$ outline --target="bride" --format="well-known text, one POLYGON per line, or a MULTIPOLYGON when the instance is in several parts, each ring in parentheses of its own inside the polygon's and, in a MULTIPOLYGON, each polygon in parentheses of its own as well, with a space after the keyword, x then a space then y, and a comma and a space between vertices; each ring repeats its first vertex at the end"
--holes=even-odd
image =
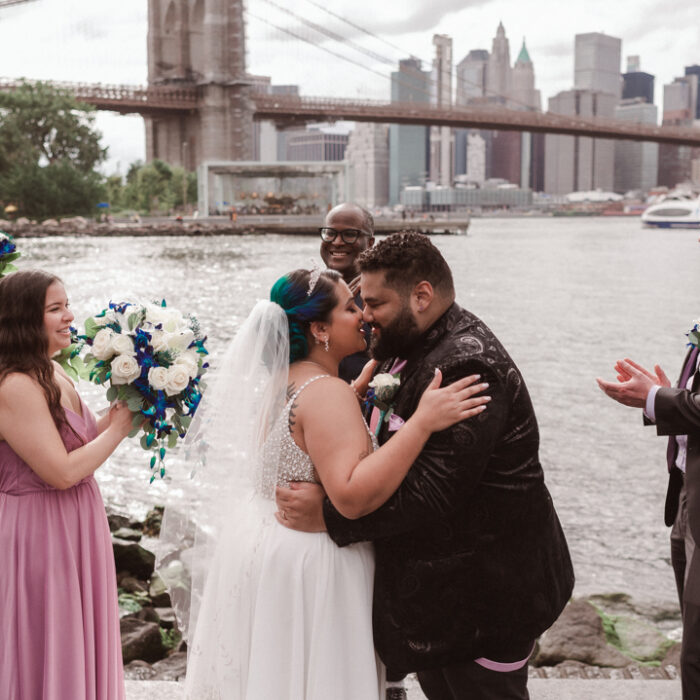
MULTIPOLYGON (((338 511, 352 519, 375 510, 396 490, 431 433, 484 411, 489 397, 474 396, 486 388, 473 376, 440 389, 440 372, 424 393, 417 410, 390 441, 379 450, 363 419, 358 398, 365 391, 374 365, 370 362, 352 387, 336 377, 340 359, 367 346, 362 330, 362 314, 344 280, 334 271, 296 270, 275 282, 268 302, 258 302, 228 350, 213 385, 187 438, 203 457, 197 476, 197 538, 190 546, 176 515, 166 511, 158 566, 164 578, 184 564, 192 578, 189 620, 181 620, 190 645, 185 695, 192 700, 378 700, 383 688, 383 667, 374 653, 371 616, 374 567, 372 544, 363 542, 339 549, 325 533, 302 533, 284 527, 275 520, 274 486, 292 481, 320 482, 338 511)), ((174 606, 180 609, 189 596, 182 584, 171 587, 174 606)))

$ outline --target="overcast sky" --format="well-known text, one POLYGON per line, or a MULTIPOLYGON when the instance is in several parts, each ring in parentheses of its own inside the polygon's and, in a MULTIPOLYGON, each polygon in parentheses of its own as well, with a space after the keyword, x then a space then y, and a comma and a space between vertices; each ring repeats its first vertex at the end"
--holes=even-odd
MULTIPOLYGON (((588 32, 602 32, 622 39, 622 71, 628 55, 640 55, 642 70, 656 75, 656 104, 661 105, 663 84, 682 74, 685 65, 700 64, 700 4, 695 0, 568 0, 383 0, 247 0, 247 44, 249 73, 271 76, 275 84, 299 84, 303 94, 386 99, 389 95, 389 75, 399 58, 412 54, 430 64, 434 32, 452 36, 456 64, 473 48, 489 49, 500 20, 510 41, 511 62, 516 58, 525 37, 545 109, 548 97, 572 87, 574 34, 588 32), (343 45, 321 35, 307 24, 315 23, 353 43, 343 45), (321 49, 291 35, 297 35, 323 45, 321 49), (321 4, 335 15, 320 9, 321 4)), ((33 0, 22 5, 0 8, 0 76, 83 82, 146 84, 147 0, 33 0)), ((129 163, 144 156, 144 131, 141 117, 99 113, 98 124, 110 152, 106 172, 126 171, 129 163)))

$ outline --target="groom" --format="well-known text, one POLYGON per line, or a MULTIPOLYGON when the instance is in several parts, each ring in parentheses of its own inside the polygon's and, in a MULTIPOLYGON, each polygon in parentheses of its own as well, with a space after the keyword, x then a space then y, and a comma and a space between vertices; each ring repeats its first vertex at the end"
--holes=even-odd
POLYGON ((492 400, 482 414, 431 436, 397 492, 376 512, 351 522, 339 515, 317 486, 305 484, 292 489, 278 489, 278 504, 287 517, 279 522, 301 530, 326 530, 339 547, 370 539, 375 543, 376 565, 373 614, 375 646, 384 663, 396 671, 415 671, 429 700, 527 698, 527 662, 537 637, 555 621, 571 594, 574 578, 567 545, 547 489, 538 456, 539 437, 536 420, 524 380, 502 345, 480 319, 456 304, 451 271, 437 248, 423 234, 394 234, 363 253, 359 259, 365 320, 373 327, 372 354, 381 361, 380 372, 400 369, 400 386, 393 399, 394 419, 378 425, 380 443, 386 442, 415 409, 437 366, 443 371, 443 385, 477 372, 488 384, 492 400))

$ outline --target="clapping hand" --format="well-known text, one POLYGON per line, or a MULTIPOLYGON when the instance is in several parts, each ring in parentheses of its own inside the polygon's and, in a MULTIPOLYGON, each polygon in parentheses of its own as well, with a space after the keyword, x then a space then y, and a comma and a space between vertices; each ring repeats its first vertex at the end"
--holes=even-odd
POLYGON ((656 385, 670 388, 671 382, 659 365, 654 365, 654 374, 631 359, 627 358, 617 362, 614 368, 617 373, 617 382, 608 382, 599 378, 595 379, 602 391, 611 398, 625 405, 641 408, 645 407, 647 396, 652 387, 656 385))

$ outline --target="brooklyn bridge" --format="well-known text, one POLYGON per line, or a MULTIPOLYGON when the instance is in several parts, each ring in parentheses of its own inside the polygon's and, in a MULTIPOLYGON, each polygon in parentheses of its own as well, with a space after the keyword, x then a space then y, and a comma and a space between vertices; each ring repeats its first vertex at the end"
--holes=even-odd
MULTIPOLYGON (((146 159, 159 158, 194 169, 202 162, 216 160, 248 161, 252 159, 253 121, 269 120, 282 127, 315 122, 351 121, 473 128, 642 141, 700 147, 700 129, 637 123, 598 117, 575 117, 540 111, 508 108, 498 103, 473 106, 442 106, 425 102, 404 102, 267 94, 257 89, 255 78, 247 72, 244 9, 242 0, 148 0, 148 86, 54 83, 71 91, 76 98, 99 109, 125 114, 142 114, 146 124, 146 159)), ((0 80, 0 90, 12 90, 18 85, 14 79, 0 80)), ((24 0, 3 0, 0 4, 16 4, 24 0)), ((271 0, 264 0, 281 10, 285 10, 271 0)))

